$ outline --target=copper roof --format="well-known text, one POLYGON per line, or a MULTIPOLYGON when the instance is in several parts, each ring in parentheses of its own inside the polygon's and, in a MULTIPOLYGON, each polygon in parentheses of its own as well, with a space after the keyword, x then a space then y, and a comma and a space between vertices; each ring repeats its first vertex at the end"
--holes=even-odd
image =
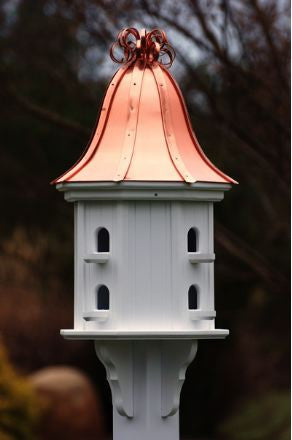
POLYGON ((85 153, 71 169, 53 182, 56 183, 64 182, 135 181, 169 181, 235 183, 235 181, 216 168, 204 154, 192 129, 186 107, 180 89, 167 69, 171 65, 174 58, 174 50, 169 46, 164 31, 154 30, 148 33, 144 30, 139 32, 131 27, 119 33, 117 42, 111 48, 112 59, 123 64, 109 84, 101 109, 99 119, 85 153), (123 51, 123 57, 120 61, 116 55, 117 46, 123 51), (167 56, 167 64, 162 63, 167 56))

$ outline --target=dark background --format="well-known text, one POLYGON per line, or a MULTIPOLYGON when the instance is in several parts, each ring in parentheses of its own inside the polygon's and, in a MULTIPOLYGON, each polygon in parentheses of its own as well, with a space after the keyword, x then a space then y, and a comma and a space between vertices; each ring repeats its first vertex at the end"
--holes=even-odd
MULTIPOLYGON (((72 328, 73 307, 73 209, 49 183, 73 164, 87 144, 107 82, 118 67, 109 59, 108 50, 120 28, 131 27, 164 28, 177 56, 171 71, 177 79, 185 97, 194 129, 208 157, 220 168, 239 182, 215 208, 216 293, 217 327, 231 329, 231 336, 224 341, 205 341, 200 343, 197 358, 188 370, 181 401, 181 430, 183 438, 237 440, 285 440, 289 438, 290 334, 290 197, 290 71, 289 1, 283 0, 191 0, 173 1, 113 0, 2 0, 0 4, 1 96, 0 121, 0 187, 1 205, 0 228, 0 320, 1 342, 15 371, 25 376, 45 366, 63 364, 78 367, 89 375, 102 402, 106 431, 110 432, 111 400, 103 369, 95 356, 92 342, 65 342, 59 335, 59 328, 72 328)), ((17 408, 15 422, 7 423, 0 413, 0 437, 4 439, 32 438, 21 433, 21 424, 29 425, 33 421, 17 408)), ((6 399, 0 388, 0 405, 6 399)))

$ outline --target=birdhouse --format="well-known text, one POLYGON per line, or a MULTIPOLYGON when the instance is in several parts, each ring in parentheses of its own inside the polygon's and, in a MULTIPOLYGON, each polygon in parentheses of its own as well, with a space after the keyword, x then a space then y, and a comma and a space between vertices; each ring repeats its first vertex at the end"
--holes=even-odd
POLYGON ((111 58, 122 65, 109 83, 101 108, 99 118, 86 151, 76 164, 54 182, 67 200, 75 204, 75 266, 74 329, 61 331, 65 338, 91 339, 95 341, 97 353, 106 366, 112 389, 115 411, 114 438, 127 440, 140 438, 144 439, 178 439, 178 421, 174 422, 173 416, 177 413, 180 389, 184 370, 195 354, 197 339, 224 338, 229 330, 215 329, 214 272, 213 203, 221 200, 234 181, 214 166, 204 154, 192 129, 186 107, 180 90, 168 69, 174 58, 174 51, 168 43, 164 32, 157 30, 150 32, 131 29, 122 30, 111 49, 111 58), (154 390, 150 400, 155 400, 152 410, 137 403, 148 389, 147 378, 142 369, 151 364, 153 369, 151 386, 154 390), (134 415, 140 411, 145 415, 145 424, 140 425, 134 415), (114 383, 111 365, 115 366, 115 380, 119 382, 119 392, 114 383), (153 411, 153 418, 144 414, 153 411), (117 51, 123 52, 120 60, 117 51), (160 372, 155 374, 155 364, 160 372))

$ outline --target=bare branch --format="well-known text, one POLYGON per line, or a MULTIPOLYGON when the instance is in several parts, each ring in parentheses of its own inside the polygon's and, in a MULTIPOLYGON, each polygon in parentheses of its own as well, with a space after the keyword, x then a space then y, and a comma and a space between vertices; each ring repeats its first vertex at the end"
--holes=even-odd
POLYGON ((211 48, 201 39, 197 37, 192 33, 184 26, 180 24, 177 20, 173 19, 169 16, 164 15, 157 11, 157 9, 151 8, 146 0, 141 1, 145 10, 150 16, 155 17, 160 20, 168 24, 179 32, 191 41, 196 44, 196 46, 208 52, 211 52, 211 48))
POLYGON ((264 9, 259 6, 258 0, 248 0, 250 5, 254 10, 256 14, 258 21, 261 26, 264 36, 266 40, 272 56, 274 62, 274 66, 278 74, 279 78, 286 90, 289 90, 289 84, 287 84, 286 76, 283 71, 282 66, 281 58, 279 52, 271 34, 271 26, 269 23, 269 19, 264 9))
POLYGON ((217 222, 215 222, 215 231, 216 229, 215 239, 221 247, 222 247, 232 255, 247 265, 252 272, 256 273, 259 278, 268 286, 272 287, 274 290, 282 292, 288 288, 289 292, 289 280, 271 264, 257 251, 240 238, 217 222))
POLYGON ((52 111, 32 102, 28 99, 18 93, 10 92, 11 95, 15 101, 19 104, 27 111, 38 118, 46 122, 48 122, 58 126, 65 130, 70 131, 82 136, 82 137, 90 135, 90 130, 77 122, 68 119, 55 112, 52 111))

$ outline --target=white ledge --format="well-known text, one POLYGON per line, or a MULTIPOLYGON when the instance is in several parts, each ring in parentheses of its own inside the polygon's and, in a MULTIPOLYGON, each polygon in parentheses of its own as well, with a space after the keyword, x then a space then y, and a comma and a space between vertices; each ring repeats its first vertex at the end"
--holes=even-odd
POLYGON ((88 254, 84 256, 84 261, 88 263, 92 263, 103 264, 107 262, 109 260, 110 254, 109 252, 98 252, 94 253, 88 254))
POLYGON ((191 184, 183 182, 179 182, 149 181, 125 181, 121 182, 105 181, 101 181, 97 182, 62 182, 57 184, 56 187, 59 191, 66 191, 72 189, 85 189, 89 190, 94 189, 106 189, 108 190, 117 189, 121 190, 126 188, 135 189, 183 189, 194 190, 198 189, 203 190, 221 190, 226 191, 231 189, 232 185, 228 183, 200 182, 193 183, 191 184))
POLYGON ((210 319, 210 320, 215 318, 216 316, 216 311, 214 310, 203 310, 197 309, 199 310, 192 309, 194 310, 189 310, 189 316, 191 320, 195 320, 210 319))
POLYGON ((111 330, 95 331, 88 331, 69 329, 64 329, 59 332, 65 339, 102 340, 168 340, 189 339, 193 340, 202 339, 222 339, 229 335, 229 330, 224 329, 204 330, 196 330, 192 331, 188 330, 184 331, 142 331, 115 331, 111 330))
POLYGON ((214 262, 215 258, 215 254, 213 253, 209 253, 193 252, 189 252, 188 254, 188 258, 191 263, 207 263, 214 262))
POLYGON ((207 183, 200 183, 188 184, 180 182, 123 182, 119 183, 111 182, 66 182, 57 184, 57 189, 65 193, 65 199, 70 202, 81 200, 162 200, 209 201, 221 201, 224 196, 224 192, 231 188, 231 184, 207 183))
POLYGON ((84 312, 83 314, 83 318, 87 321, 101 320, 105 320, 108 319, 109 315, 109 310, 91 310, 93 311, 84 312))

